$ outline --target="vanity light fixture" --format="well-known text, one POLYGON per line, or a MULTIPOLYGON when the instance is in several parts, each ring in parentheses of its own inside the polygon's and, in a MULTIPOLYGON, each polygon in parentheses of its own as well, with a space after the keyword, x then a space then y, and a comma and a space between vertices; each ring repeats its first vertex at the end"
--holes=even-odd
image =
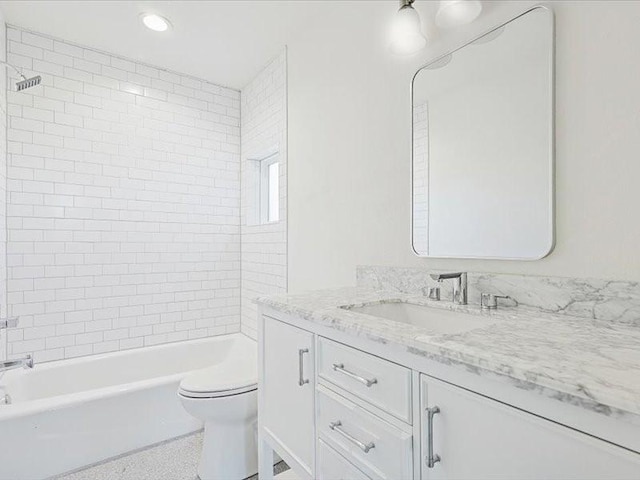
POLYGON ((415 54, 426 46, 427 40, 422 31, 422 24, 418 13, 412 6, 415 0, 400 0, 400 7, 394 19, 391 29, 391 37, 390 48, 393 53, 399 55, 408 55, 415 54))
POLYGON ((480 14, 482 10, 482 4, 480 0, 441 0, 439 8, 436 17, 436 23, 439 27, 448 28, 470 23, 476 19, 480 14))
POLYGON ((171 25, 169 21, 165 18, 159 15, 150 13, 144 13, 141 15, 141 19, 144 25, 151 30, 159 32, 163 32, 168 30, 171 25))

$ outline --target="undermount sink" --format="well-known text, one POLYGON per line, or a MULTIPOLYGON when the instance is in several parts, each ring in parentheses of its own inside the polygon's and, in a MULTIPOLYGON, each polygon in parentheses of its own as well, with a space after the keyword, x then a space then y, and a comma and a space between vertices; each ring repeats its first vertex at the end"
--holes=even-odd
POLYGON ((495 324, 499 320, 464 313, 403 302, 394 302, 390 303, 379 303, 349 308, 347 309, 351 311, 426 328, 431 334, 451 334, 460 333, 495 324))

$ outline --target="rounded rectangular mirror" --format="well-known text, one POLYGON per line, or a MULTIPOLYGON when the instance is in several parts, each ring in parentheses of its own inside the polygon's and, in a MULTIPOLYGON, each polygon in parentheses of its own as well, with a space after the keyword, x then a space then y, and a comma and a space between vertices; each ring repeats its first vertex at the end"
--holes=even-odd
POLYGON ((530 260, 542 258, 551 252, 554 242, 553 75, 553 13, 545 7, 536 7, 468 44, 420 69, 414 77, 412 85, 412 202, 412 237, 415 254, 430 257, 517 259, 530 260))

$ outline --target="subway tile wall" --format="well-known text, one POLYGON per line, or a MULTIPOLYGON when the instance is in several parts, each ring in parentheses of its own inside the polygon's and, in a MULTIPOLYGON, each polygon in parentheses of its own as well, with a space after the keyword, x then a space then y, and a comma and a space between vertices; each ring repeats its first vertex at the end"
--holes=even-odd
POLYGON ((257 310, 254 300, 257 296, 287 292, 287 118, 286 51, 282 51, 249 85, 242 89, 241 111, 242 127, 242 215, 241 223, 242 241, 242 332, 251 337, 256 338, 257 318, 257 310), (252 175, 252 163, 274 154, 278 154, 279 168, 279 221, 260 225, 251 221, 252 211, 255 207, 256 191, 256 175, 252 175))
MULTIPOLYGON (((6 141, 7 103, 7 76, 4 70, 0 76, 0 317, 6 317, 7 313, 6 264, 6 181, 7 159, 6 141)), ((6 61, 6 26, 3 15, 0 11, 0 60, 6 61)), ((0 328, 0 360, 6 359, 6 331, 0 328)))
MULTIPOLYGON (((11 27, 7 31, 9 61, 28 72, 42 74, 42 85, 19 93, 8 92, 7 245, 9 315, 20 315, 20 327, 8 333, 8 356, 14 357, 33 352, 38 362, 239 331, 240 325, 240 92, 199 80, 11 27)), ((248 268, 248 283, 259 281, 261 275, 281 277, 281 269, 274 274, 248 268)), ((263 253, 248 246, 247 255, 262 264, 263 253)), ((282 262, 281 245, 266 257, 282 262)), ((281 229, 272 234, 281 240, 281 229)))

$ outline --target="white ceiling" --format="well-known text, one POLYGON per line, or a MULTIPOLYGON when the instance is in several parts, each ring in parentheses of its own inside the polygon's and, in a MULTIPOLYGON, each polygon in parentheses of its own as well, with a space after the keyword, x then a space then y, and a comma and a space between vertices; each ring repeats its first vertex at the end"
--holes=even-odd
POLYGON ((256 0, 176 1, 97 1, 1 0, 0 9, 5 15, 7 23, 168 69, 192 75, 222 85, 240 89, 250 81, 270 59, 277 55, 286 43, 290 25, 305 25, 312 21, 321 2, 297 2, 256 0), (142 25, 139 16, 142 12, 158 13, 172 21, 173 29, 162 33, 150 31, 142 25))

